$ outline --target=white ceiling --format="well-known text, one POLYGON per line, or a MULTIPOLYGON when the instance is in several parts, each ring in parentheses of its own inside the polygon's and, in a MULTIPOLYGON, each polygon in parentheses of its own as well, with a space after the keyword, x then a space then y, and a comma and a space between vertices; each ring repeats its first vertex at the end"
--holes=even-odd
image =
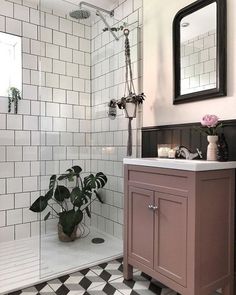
POLYGON ((217 10, 216 3, 213 3, 209 5, 191 14, 190 14, 182 19, 181 24, 184 23, 189 23, 189 27, 181 27, 181 42, 186 42, 184 41, 190 40, 196 37, 197 36, 202 35, 207 32, 214 30, 216 30, 217 12, 217 10))
MULTIPOLYGON (((113 9, 114 5, 117 1, 118 0, 87 0, 89 1, 84 1, 101 7, 102 7, 108 10, 111 9, 113 9)), ((76 0, 65 0, 72 3, 78 5, 80 1, 76 0)), ((51 0, 47 0, 49 1, 51 0)))
MULTIPOLYGON (((65 13, 67 13, 74 9, 78 8, 79 4, 82 1, 78 0, 40 0, 42 7, 45 7, 49 9, 57 10, 62 11, 65 13)), ((89 3, 103 8, 107 10, 112 10, 117 0, 87 0, 89 1, 84 1, 89 3)), ((36 0, 32 0, 30 1, 34 1, 36 0)))

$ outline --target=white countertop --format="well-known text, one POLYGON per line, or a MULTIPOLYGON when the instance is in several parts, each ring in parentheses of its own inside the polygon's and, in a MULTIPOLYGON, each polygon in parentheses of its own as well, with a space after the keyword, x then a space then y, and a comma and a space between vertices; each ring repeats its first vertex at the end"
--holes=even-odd
POLYGON ((124 158, 123 163, 125 164, 136 165, 152 167, 163 168, 182 170, 193 171, 204 171, 215 170, 232 169, 236 168, 236 161, 226 162, 209 161, 203 160, 193 160, 177 159, 155 158, 124 158))

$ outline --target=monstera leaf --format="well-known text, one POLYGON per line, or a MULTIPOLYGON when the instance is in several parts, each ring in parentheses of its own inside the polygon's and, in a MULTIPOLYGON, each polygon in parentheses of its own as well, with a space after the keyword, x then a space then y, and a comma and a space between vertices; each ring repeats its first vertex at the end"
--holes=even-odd
POLYGON ((49 190, 53 190, 56 182, 56 175, 52 175, 50 179, 49 188, 49 190))
POLYGON ((98 192, 94 190, 94 192, 96 196, 99 201, 99 202, 103 204, 104 203, 101 197, 98 192))
POLYGON ((74 166, 70 168, 63 174, 58 177, 56 175, 52 175, 49 182, 49 189, 44 196, 41 196, 31 205, 30 210, 34 212, 42 212, 48 207, 50 209, 44 218, 45 222, 51 216, 53 217, 57 215, 59 218, 59 223, 61 226, 63 231, 67 236, 71 236, 75 228, 83 219, 83 214, 87 214, 91 219, 91 204, 93 200, 92 197, 93 193, 100 202, 103 203, 98 191, 105 186, 107 182, 107 178, 101 171, 95 175, 91 174, 82 180, 80 175, 82 171, 81 167, 77 166, 74 166), (74 181, 74 187, 71 192, 65 185, 59 185, 60 180, 68 181, 74 181), (60 207, 58 210, 58 206, 53 206, 55 201, 60 207))
POLYGON ((44 217, 44 221, 48 220, 49 216, 50 218, 51 212, 48 212, 46 216, 44 217))
POLYGON ((50 189, 45 195, 45 198, 48 202, 53 196, 53 189, 50 189))
POLYGON ((91 189, 89 189, 85 187, 84 187, 83 191, 84 197, 84 199, 88 201, 91 200, 92 194, 92 193, 91 189))
POLYGON ((30 209, 31 211, 39 213, 40 212, 44 211, 48 204, 48 200, 44 197, 46 196, 41 196, 31 205, 30 209))
POLYGON ((80 208, 83 204, 83 191, 81 191, 79 187, 75 187, 72 191, 70 197, 70 199, 73 205, 76 207, 80 208))
POLYGON ((77 176, 79 176, 82 171, 82 168, 79 166, 73 166, 72 169, 74 170, 74 174, 77 176))
POLYGON ((75 172, 71 169, 67 169, 66 172, 68 173, 64 174, 63 174, 60 176, 58 178, 59 181, 66 180, 73 181, 74 173, 75 172))
POLYGON ((72 232, 73 233, 75 226, 76 226, 82 221, 83 217, 83 213, 79 208, 76 212, 73 208, 73 210, 71 210, 59 213, 59 222, 61 225, 63 229, 63 231, 67 236, 71 236, 72 232))
POLYGON ((78 177, 79 177, 82 170, 82 168, 78 166, 74 166, 71 168, 66 170, 68 171, 66 171, 67 173, 60 176, 58 178, 59 181, 67 179, 67 180, 72 181, 73 181, 75 176, 78 177))
POLYGON ((99 189, 103 187, 104 187, 107 182, 107 177, 101 172, 100 172, 95 175, 95 176, 92 174, 84 178, 84 183, 86 187, 90 187, 92 189, 99 189))
POLYGON ((55 199, 59 202, 63 202, 66 199, 70 198, 70 192, 65 186, 61 186, 59 184, 56 188, 54 195, 55 199))
POLYGON ((91 218, 91 212, 88 206, 87 208, 86 206, 85 210, 87 214, 88 217, 91 218))

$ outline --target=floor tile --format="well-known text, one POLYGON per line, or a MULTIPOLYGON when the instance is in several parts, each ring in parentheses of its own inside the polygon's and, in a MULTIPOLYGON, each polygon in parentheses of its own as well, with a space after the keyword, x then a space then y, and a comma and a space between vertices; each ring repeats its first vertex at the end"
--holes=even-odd
POLYGON ((100 265, 91 268, 92 271, 102 278, 106 282, 114 280, 123 276, 123 268, 122 259, 118 259, 107 263, 98 264, 100 265))
POLYGON ((89 295, 106 295, 104 294, 109 295, 122 295, 122 293, 121 293, 113 287, 110 283, 107 282, 94 288, 89 288, 87 291, 89 295))
POLYGON ((135 273, 133 279, 128 281, 121 277, 118 279, 111 282, 110 283, 114 288, 119 290, 122 294, 127 295, 152 295, 156 294, 157 295, 161 295, 162 288, 154 283, 146 277, 142 276, 142 274, 140 273, 135 273))
POLYGON ((16 295, 20 294, 27 295, 37 295, 39 292, 35 286, 33 287, 25 288, 25 289, 18 291, 9 293, 8 295, 16 295))
MULTIPOLYGON (((28 295, 177 295, 179 294, 169 289, 162 284, 134 268, 134 273, 133 280, 126 281, 123 277, 123 268, 122 259, 117 259, 109 262, 100 264, 97 266, 85 269, 68 275, 62 276, 56 279, 43 283, 38 284, 32 287, 7 294, 10 295, 21 295, 19 294, 28 295)), ((211 295, 218 294, 216 293, 211 295)))
POLYGON ((75 294, 82 295, 89 288, 93 288, 106 282, 99 276, 91 270, 90 269, 86 269, 72 274, 68 276, 61 277, 57 279, 49 281, 48 284, 56 293, 58 295, 65 295, 69 294, 70 295, 75 294))

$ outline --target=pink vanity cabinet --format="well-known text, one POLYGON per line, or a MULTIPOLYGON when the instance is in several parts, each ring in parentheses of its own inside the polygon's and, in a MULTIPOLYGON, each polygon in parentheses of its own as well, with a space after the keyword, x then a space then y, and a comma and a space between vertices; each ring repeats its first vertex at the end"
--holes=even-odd
POLYGON ((204 171, 208 167, 200 168, 193 168, 198 171, 177 169, 154 167, 149 167, 144 165, 133 165, 131 160, 126 159, 129 164, 125 163, 125 222, 124 249, 124 279, 132 279, 133 267, 137 268, 182 295, 209 295, 221 287, 224 295, 235 295, 233 290, 234 254, 233 246, 234 236, 234 185, 235 175, 234 168, 204 171))

